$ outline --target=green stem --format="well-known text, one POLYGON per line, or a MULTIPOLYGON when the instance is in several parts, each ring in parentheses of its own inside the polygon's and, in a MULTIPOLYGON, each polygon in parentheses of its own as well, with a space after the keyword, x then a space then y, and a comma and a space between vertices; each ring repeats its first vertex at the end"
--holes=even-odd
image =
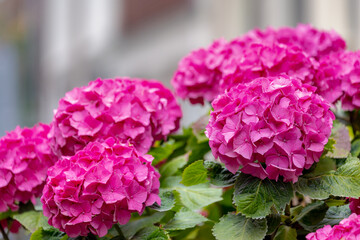
POLYGON ((122 231, 119 225, 117 224, 113 225, 115 226, 115 228, 119 235, 117 236, 119 236, 121 240, 126 240, 125 236, 124 236, 122 231))
POLYGON ((3 236, 4 240, 9 240, 9 238, 7 234, 5 233, 4 229, 0 223, 0 230, 3 236))

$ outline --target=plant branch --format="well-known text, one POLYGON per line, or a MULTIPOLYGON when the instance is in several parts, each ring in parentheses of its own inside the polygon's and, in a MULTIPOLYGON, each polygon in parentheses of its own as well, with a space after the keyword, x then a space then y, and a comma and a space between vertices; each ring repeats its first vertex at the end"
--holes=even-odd
POLYGON ((4 229, 0 223, 0 230, 3 236, 4 240, 9 240, 9 238, 7 234, 5 233, 4 229))

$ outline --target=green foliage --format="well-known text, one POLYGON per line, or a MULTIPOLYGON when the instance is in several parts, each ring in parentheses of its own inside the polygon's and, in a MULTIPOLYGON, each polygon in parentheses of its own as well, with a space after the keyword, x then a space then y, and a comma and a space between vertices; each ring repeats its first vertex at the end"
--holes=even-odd
POLYGON ((229 171, 219 163, 212 161, 204 161, 204 166, 207 170, 207 174, 210 179, 210 183, 217 186, 223 187, 227 187, 232 185, 235 183, 237 176, 238 178, 238 173, 234 174, 229 171))
POLYGON ((331 138, 329 138, 327 143, 326 143, 324 147, 324 151, 329 152, 333 152, 335 147, 336 146, 334 146, 336 142, 335 139, 331 138))
POLYGON ((203 164, 204 161, 203 160, 199 160, 194 162, 184 169, 182 176, 182 180, 181 183, 186 186, 190 186, 208 182, 207 181, 207 172, 203 164))
POLYGON ((177 212, 174 217, 169 223, 164 226, 165 229, 170 231, 173 230, 183 230, 189 228, 195 227, 196 225, 204 222, 207 221, 207 218, 198 213, 191 211, 187 209, 184 208, 177 212))
POLYGON ((237 212, 241 213, 247 217, 256 218, 262 218, 266 216, 271 213, 271 208, 274 207, 278 212, 282 212, 284 209, 286 204, 290 201, 293 196, 293 189, 291 183, 286 183, 279 181, 278 182, 267 179, 262 180, 256 177, 255 177, 241 173, 235 183, 234 199, 233 197, 234 204, 237 206, 237 212))
MULTIPOLYGON (((178 156, 178 157, 164 164, 159 170, 160 173, 162 178, 163 178, 174 175, 183 167, 185 166, 188 160, 188 154, 186 154, 184 155, 178 156)), ((179 173, 181 173, 180 171, 179 173)))
POLYGON ((68 238, 68 237, 65 233, 61 232, 55 228, 51 227, 44 229, 41 227, 40 227, 31 235, 30 240, 67 240, 68 238))
POLYGON ((312 226, 318 224, 324 217, 328 209, 327 205, 323 202, 322 201, 318 201, 308 205, 309 206, 304 207, 299 214, 300 215, 295 216, 292 221, 294 223, 297 221, 304 229, 308 230, 308 226, 312 226))
POLYGON ((44 229, 44 230, 48 230, 50 227, 50 225, 46 222, 48 221, 46 217, 44 216, 42 212, 38 211, 29 211, 19 214, 13 216, 13 218, 21 223, 26 229, 32 233, 36 231, 40 227, 44 229))
POLYGON ((13 217, 14 213, 15 214, 17 213, 10 211, 12 210, 9 210, 5 212, 0 212, 0 220, 1 220, 13 217))
POLYGON ((325 158, 321 158, 317 164, 316 162, 316 166, 315 169, 311 172, 306 175, 309 176, 316 176, 320 175, 324 173, 326 173, 333 170, 336 170, 337 166, 336 167, 336 162, 334 159, 327 157, 323 157, 325 158))
POLYGON ((156 202, 151 208, 157 211, 162 212, 170 210, 175 206, 175 197, 172 191, 162 190, 161 188, 159 195, 159 196, 161 199, 161 206, 159 206, 156 202))
POLYGON ((160 221, 165 215, 166 214, 162 212, 158 212, 150 216, 147 216, 134 221, 132 221, 120 227, 126 239, 130 239, 135 236, 136 233, 145 228, 154 226, 154 224, 160 221))
POLYGON ((151 226, 150 227, 144 228, 137 233, 136 233, 134 237, 131 238, 131 240, 170 240, 170 237, 167 232, 162 229, 158 228, 160 227, 151 226))
POLYGON ((200 209, 209 205, 215 202, 221 201, 222 199, 221 194, 222 196, 222 189, 216 188, 211 188, 209 184, 200 184, 192 186, 185 186, 180 183, 181 177, 180 176, 176 177, 170 177, 165 179, 163 187, 168 190, 175 190, 179 193, 181 204, 191 210, 195 210, 200 209))
POLYGON ((360 197, 360 162, 358 158, 354 157, 349 157, 344 164, 337 169, 321 173, 315 176, 311 174, 300 177, 298 181, 295 185, 296 190, 301 193, 309 196, 314 199, 326 199, 331 195, 345 197, 351 197, 356 198, 360 197))
POLYGON ((307 226, 306 229, 310 231, 314 231, 319 228, 321 228, 325 225, 331 225, 331 226, 339 224, 340 221, 350 216, 351 212, 348 205, 344 205, 342 206, 333 206, 328 209, 324 217, 320 222, 315 225, 311 226, 307 226))
POLYGON ((274 233, 279 226, 281 222, 281 218, 280 214, 271 214, 266 217, 267 223, 267 235, 270 235, 274 233))
POLYGON ((358 157, 360 154, 360 139, 355 139, 357 140, 354 140, 351 146, 351 153, 353 156, 358 157))
POLYGON ((290 226, 281 225, 275 235, 273 240, 296 240, 297 238, 297 233, 296 229, 289 227, 290 226))
POLYGON ((175 150, 180 148, 184 146, 185 144, 185 142, 180 142, 182 141, 175 142, 175 140, 171 139, 169 141, 165 142, 161 145, 157 147, 152 148, 148 153, 154 157, 152 164, 155 165, 162 161, 167 159, 172 155, 175 150))
POLYGON ((267 230, 267 224, 265 218, 261 219, 255 219, 247 218, 241 214, 237 215, 233 214, 234 213, 229 213, 221 218, 219 223, 214 224, 213 233, 217 240, 228 240, 232 239, 243 240, 261 240, 265 237, 267 230))

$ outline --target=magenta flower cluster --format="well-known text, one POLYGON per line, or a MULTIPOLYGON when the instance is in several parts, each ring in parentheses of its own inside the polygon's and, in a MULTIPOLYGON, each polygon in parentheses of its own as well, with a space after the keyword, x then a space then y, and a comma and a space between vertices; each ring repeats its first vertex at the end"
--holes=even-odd
POLYGON ((341 239, 348 240, 355 240, 360 238, 360 215, 353 213, 347 218, 341 221, 339 225, 336 225, 332 227, 330 225, 326 225, 322 228, 317 230, 316 232, 308 234, 306 237, 307 240, 343 240, 341 239))
POLYGON ((21 226, 21 224, 19 222, 15 220, 11 221, 11 225, 9 225, 9 223, 5 218, 4 220, 0 220, 0 224, 3 228, 4 229, 8 229, 9 232, 14 233, 18 233, 21 226))
POLYGON ((241 168, 241 172, 255 176, 262 179, 266 178, 278 180, 279 176, 283 177, 284 181, 296 182, 303 169, 308 169, 313 163, 318 161, 331 133, 332 123, 335 117, 329 109, 330 105, 314 92, 311 86, 303 85, 299 79, 283 75, 278 77, 258 78, 246 84, 240 84, 232 88, 216 98, 212 104, 214 110, 211 114, 210 121, 206 128, 206 132, 213 155, 221 160, 230 171, 234 173, 241 168))
POLYGON ((142 153, 146 153, 156 140, 164 139, 166 135, 177 130, 182 113, 172 93, 159 82, 154 80, 148 80, 122 78, 120 79, 108 79, 104 80, 98 79, 81 88, 76 88, 66 94, 59 102, 58 108, 55 112, 53 120, 53 126, 51 132, 52 142, 56 151, 62 155, 69 156, 74 155, 77 151, 83 149, 90 142, 100 139, 105 139, 108 137, 114 137, 124 142, 128 142, 132 144, 142 153))
POLYGON ((124 224, 128 222, 132 212, 142 213, 145 207, 161 201, 158 195, 159 191, 159 174, 151 165, 153 157, 149 155, 141 156, 133 146, 117 142, 114 138, 108 138, 103 143, 95 142, 89 143, 84 149, 79 151, 73 156, 58 161, 48 172, 48 177, 41 201, 43 203, 44 215, 49 218, 49 224, 67 233, 70 237, 85 236, 90 232, 101 237, 106 234, 113 224, 117 223, 124 224))
POLYGON ((349 206, 352 212, 357 214, 360 215, 360 198, 350 198, 349 201, 350 205, 349 203, 349 206))
POLYGON ((322 58, 319 62, 320 64, 316 79, 314 84, 318 89, 319 94, 323 96, 327 100, 332 103, 334 103, 340 99, 342 103, 342 108, 346 110, 360 109, 360 51, 353 52, 349 51, 344 51, 331 54, 322 58))
POLYGON ((205 100, 211 102, 219 94, 230 88, 237 83, 245 83, 257 77, 262 77, 275 76, 282 73, 292 76, 296 76, 306 83, 316 86, 316 72, 319 64, 318 59, 331 53, 343 51, 346 46, 345 42, 338 34, 333 31, 321 31, 314 28, 310 25, 300 24, 295 28, 291 28, 287 27, 276 29, 270 27, 264 30, 254 30, 249 32, 244 35, 227 42, 223 39, 217 40, 207 48, 193 51, 187 56, 181 60, 172 80, 172 84, 176 91, 177 95, 184 99, 189 98, 191 103, 203 103, 205 100))
POLYGON ((0 139, 0 212, 4 212, 8 210, 18 210, 18 202, 26 203, 31 201, 35 204, 35 198, 40 196, 46 179, 48 168, 54 164, 57 160, 50 147, 47 135, 49 133, 50 127, 47 125, 41 123, 31 128, 25 128, 21 129, 19 126, 0 139))
POLYGON ((332 30, 330 31, 325 31, 319 30, 313 27, 309 24, 298 24, 295 28, 289 27, 285 27, 277 29, 270 27, 264 30, 256 29, 249 32, 243 36, 239 38, 241 41, 252 42, 276 42, 287 45, 297 46, 302 49, 305 53, 314 58, 318 59, 323 56, 327 55, 332 52, 338 52, 344 50, 346 47, 346 43, 339 34, 332 30))
POLYGON ((229 43, 229 45, 236 52, 228 62, 224 64, 223 71, 222 90, 229 89, 239 83, 246 83, 251 81, 256 78, 261 77, 277 76, 281 74, 285 74, 289 76, 293 76, 299 78, 304 83, 311 84, 316 72, 318 65, 317 61, 310 57, 299 48, 300 47, 275 43, 256 43, 250 44, 246 47, 241 47, 243 43, 235 40, 229 43))
POLYGON ((211 102, 218 94, 222 93, 222 86, 221 82, 223 75, 222 67, 225 61, 232 55, 228 47, 227 43, 224 39, 220 39, 213 42, 209 47, 196 50, 192 52, 181 60, 178 65, 178 68, 171 82, 176 91, 177 95, 183 99, 188 98, 192 104, 200 103, 203 104, 205 100, 211 102))

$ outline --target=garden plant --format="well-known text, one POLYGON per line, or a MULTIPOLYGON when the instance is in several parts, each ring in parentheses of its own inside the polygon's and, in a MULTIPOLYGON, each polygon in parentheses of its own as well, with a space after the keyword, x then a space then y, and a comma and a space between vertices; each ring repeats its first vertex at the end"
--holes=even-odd
POLYGON ((15 128, 0 139, 0 230, 4 240, 24 228, 31 240, 99 239, 104 240, 152 240, 181 239, 216 240, 306 239, 311 240, 360 239, 360 124, 360 51, 347 51, 346 42, 336 32, 320 30, 305 23, 294 27, 256 29, 232 40, 218 39, 209 46, 191 52, 180 61, 171 81, 174 93, 156 80, 121 78, 93 80, 87 85, 69 91, 59 102, 50 124, 37 123, 33 128, 15 128), (209 112, 189 126, 180 127, 182 112, 176 97, 209 107, 209 112))

